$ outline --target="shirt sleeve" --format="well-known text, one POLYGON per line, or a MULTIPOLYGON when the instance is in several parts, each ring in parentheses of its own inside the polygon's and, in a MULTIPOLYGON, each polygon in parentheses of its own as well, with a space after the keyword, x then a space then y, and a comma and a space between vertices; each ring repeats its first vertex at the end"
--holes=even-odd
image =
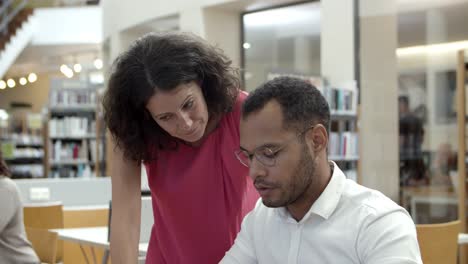
POLYGON ((357 252, 362 263, 369 264, 422 264, 415 226, 409 215, 402 208, 377 217, 369 217, 372 219, 363 225, 358 236, 357 247, 357 252))
POLYGON ((258 262, 256 257, 254 243, 252 238, 254 229, 253 230, 254 220, 254 210, 244 217, 241 227, 241 229, 236 238, 234 244, 221 261, 220 264, 257 264, 258 262))

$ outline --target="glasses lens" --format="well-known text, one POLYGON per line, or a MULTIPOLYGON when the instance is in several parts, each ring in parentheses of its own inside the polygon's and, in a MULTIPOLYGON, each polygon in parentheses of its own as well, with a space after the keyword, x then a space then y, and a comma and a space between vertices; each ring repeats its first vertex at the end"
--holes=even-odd
POLYGON ((269 148, 263 148, 255 153, 255 156, 257 160, 261 163, 266 166, 274 166, 276 161, 276 152, 269 148))

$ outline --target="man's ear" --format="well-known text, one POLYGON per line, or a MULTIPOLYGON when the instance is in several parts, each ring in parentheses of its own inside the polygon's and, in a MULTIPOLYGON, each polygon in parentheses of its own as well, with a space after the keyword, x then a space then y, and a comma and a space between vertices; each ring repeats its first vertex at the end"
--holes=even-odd
POLYGON ((305 133, 305 140, 310 152, 316 155, 322 151, 326 151, 328 146, 328 134, 326 128, 321 124, 317 124, 312 128, 305 133))

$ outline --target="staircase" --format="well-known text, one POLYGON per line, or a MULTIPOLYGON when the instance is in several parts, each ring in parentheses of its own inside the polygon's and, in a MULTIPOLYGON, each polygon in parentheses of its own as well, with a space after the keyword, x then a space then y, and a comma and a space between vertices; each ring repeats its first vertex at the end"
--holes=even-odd
POLYGON ((18 2, 19 1, 3 0, 3 3, 0 7, 0 79, 4 77, 5 74, 19 55, 27 45, 33 36, 35 24, 33 9, 25 8, 27 1, 23 0, 18 2))

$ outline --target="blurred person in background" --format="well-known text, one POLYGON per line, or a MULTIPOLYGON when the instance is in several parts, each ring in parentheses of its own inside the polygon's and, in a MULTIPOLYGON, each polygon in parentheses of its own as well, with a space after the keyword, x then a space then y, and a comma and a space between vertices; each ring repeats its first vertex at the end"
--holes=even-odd
POLYGON ((14 264, 18 263, 27 264, 40 263, 39 259, 36 254, 26 236, 23 218, 23 208, 18 189, 14 181, 9 178, 10 172, 2 157, 2 153, 0 150, 0 264, 14 264))

